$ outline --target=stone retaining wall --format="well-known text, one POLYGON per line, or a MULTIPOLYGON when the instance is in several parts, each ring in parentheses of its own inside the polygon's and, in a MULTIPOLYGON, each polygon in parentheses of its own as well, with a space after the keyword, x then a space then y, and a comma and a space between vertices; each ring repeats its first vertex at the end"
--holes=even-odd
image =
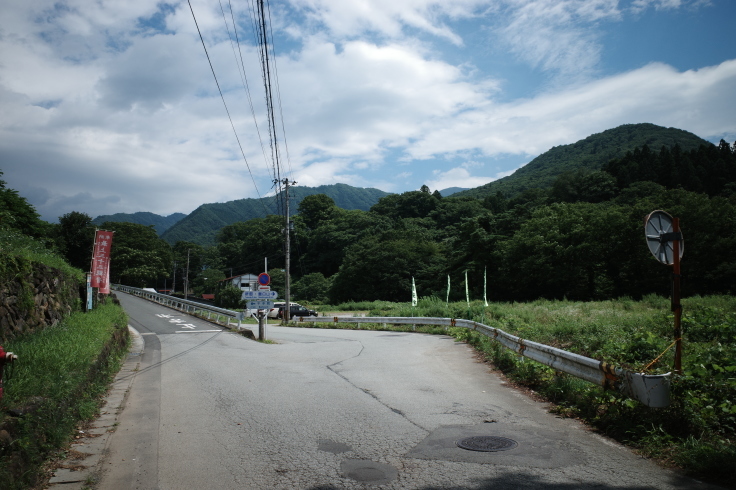
POLYGON ((9 262, 0 279, 0 343, 19 335, 41 330, 54 325, 74 311, 79 311, 81 306, 80 295, 80 285, 76 279, 64 276, 60 270, 38 263, 34 263, 16 259, 9 262))

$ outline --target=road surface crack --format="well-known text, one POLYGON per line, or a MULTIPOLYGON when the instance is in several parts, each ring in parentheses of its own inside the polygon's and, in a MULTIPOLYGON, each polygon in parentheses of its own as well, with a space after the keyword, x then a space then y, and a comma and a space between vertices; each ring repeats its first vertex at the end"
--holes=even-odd
POLYGON ((408 417, 404 412, 387 404, 369 389, 363 388, 357 385, 347 377, 336 370, 335 367, 346 361, 359 357, 364 351, 365 347, 361 342, 356 340, 361 346, 360 351, 355 355, 326 366, 330 371, 341 378, 355 388, 368 395, 376 401, 387 408, 392 412, 400 416, 413 425, 429 434, 431 431, 419 425, 408 417))

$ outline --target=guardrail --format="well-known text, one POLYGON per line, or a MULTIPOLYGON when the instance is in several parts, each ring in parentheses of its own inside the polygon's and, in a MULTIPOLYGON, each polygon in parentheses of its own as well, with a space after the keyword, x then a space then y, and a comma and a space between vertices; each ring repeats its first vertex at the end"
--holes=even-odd
MULTIPOLYGON (((462 327, 477 331, 498 341, 503 345, 521 355, 571 375, 598 385, 606 389, 615 389, 649 407, 656 408, 670 406, 670 385, 671 373, 652 375, 631 372, 607 363, 511 335, 502 330, 469 320, 444 318, 414 317, 336 317, 299 317, 298 322, 325 323, 373 323, 401 325, 430 325, 450 327, 462 327)), ((237 312, 127 286, 113 285, 113 289, 132 294, 187 313, 207 312, 209 321, 212 314, 229 318, 226 326, 230 326, 230 318, 237 320, 238 331, 244 316, 243 312, 237 312)))
POLYGON ((215 315, 214 321, 219 324, 219 317, 225 317, 227 320, 226 326, 230 327, 230 319, 236 320, 238 330, 241 330, 241 323, 245 316, 244 312, 238 312, 183 299, 168 295, 122 285, 111 285, 112 289, 128 293, 189 314, 197 314, 197 312, 206 312, 208 320, 213 321, 212 315, 215 315))
MULTIPOLYGON (((566 373, 598 385, 606 389, 616 389, 627 396, 653 408, 664 407, 670 405, 670 383, 671 373, 656 375, 648 375, 641 373, 636 373, 613 366, 607 363, 511 335, 502 330, 469 320, 444 318, 402 317, 331 317, 331 323, 376 323, 400 325, 430 325, 467 328, 481 333, 498 341, 503 345, 521 355, 566 373)), ((299 322, 325 323, 330 321, 330 317, 299 317, 299 322)))

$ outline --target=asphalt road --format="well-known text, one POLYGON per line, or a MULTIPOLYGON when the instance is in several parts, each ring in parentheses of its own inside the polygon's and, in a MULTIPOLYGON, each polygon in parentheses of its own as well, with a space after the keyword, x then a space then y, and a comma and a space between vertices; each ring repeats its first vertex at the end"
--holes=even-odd
POLYGON ((430 489, 578 489, 711 488, 661 468, 613 442, 586 429, 581 423, 547 414, 544 405, 507 386, 482 363, 477 362, 471 348, 448 337, 403 333, 287 328, 269 325, 267 335, 278 344, 258 343, 208 323, 125 294, 118 294, 132 324, 145 338, 145 352, 103 463, 104 470, 97 489, 176 489, 193 488, 234 489, 339 489, 362 488, 430 489), (455 442, 476 436, 493 436, 512 448, 491 453, 459 449, 455 442))

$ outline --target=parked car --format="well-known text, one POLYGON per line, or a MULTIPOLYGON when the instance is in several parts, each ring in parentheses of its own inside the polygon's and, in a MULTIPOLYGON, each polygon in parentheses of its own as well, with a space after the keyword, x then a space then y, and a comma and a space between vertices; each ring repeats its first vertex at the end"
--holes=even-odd
MULTIPOLYGON (((317 311, 309 309, 303 306, 296 303, 290 303, 290 318, 298 317, 311 316, 318 316, 317 311)), ((282 319, 284 316, 285 309, 285 305, 283 305, 278 308, 277 318, 282 319)))
POLYGON ((269 310, 267 314, 268 319, 269 318, 279 318, 279 311, 285 307, 285 302, 274 302, 274 307, 269 310))

